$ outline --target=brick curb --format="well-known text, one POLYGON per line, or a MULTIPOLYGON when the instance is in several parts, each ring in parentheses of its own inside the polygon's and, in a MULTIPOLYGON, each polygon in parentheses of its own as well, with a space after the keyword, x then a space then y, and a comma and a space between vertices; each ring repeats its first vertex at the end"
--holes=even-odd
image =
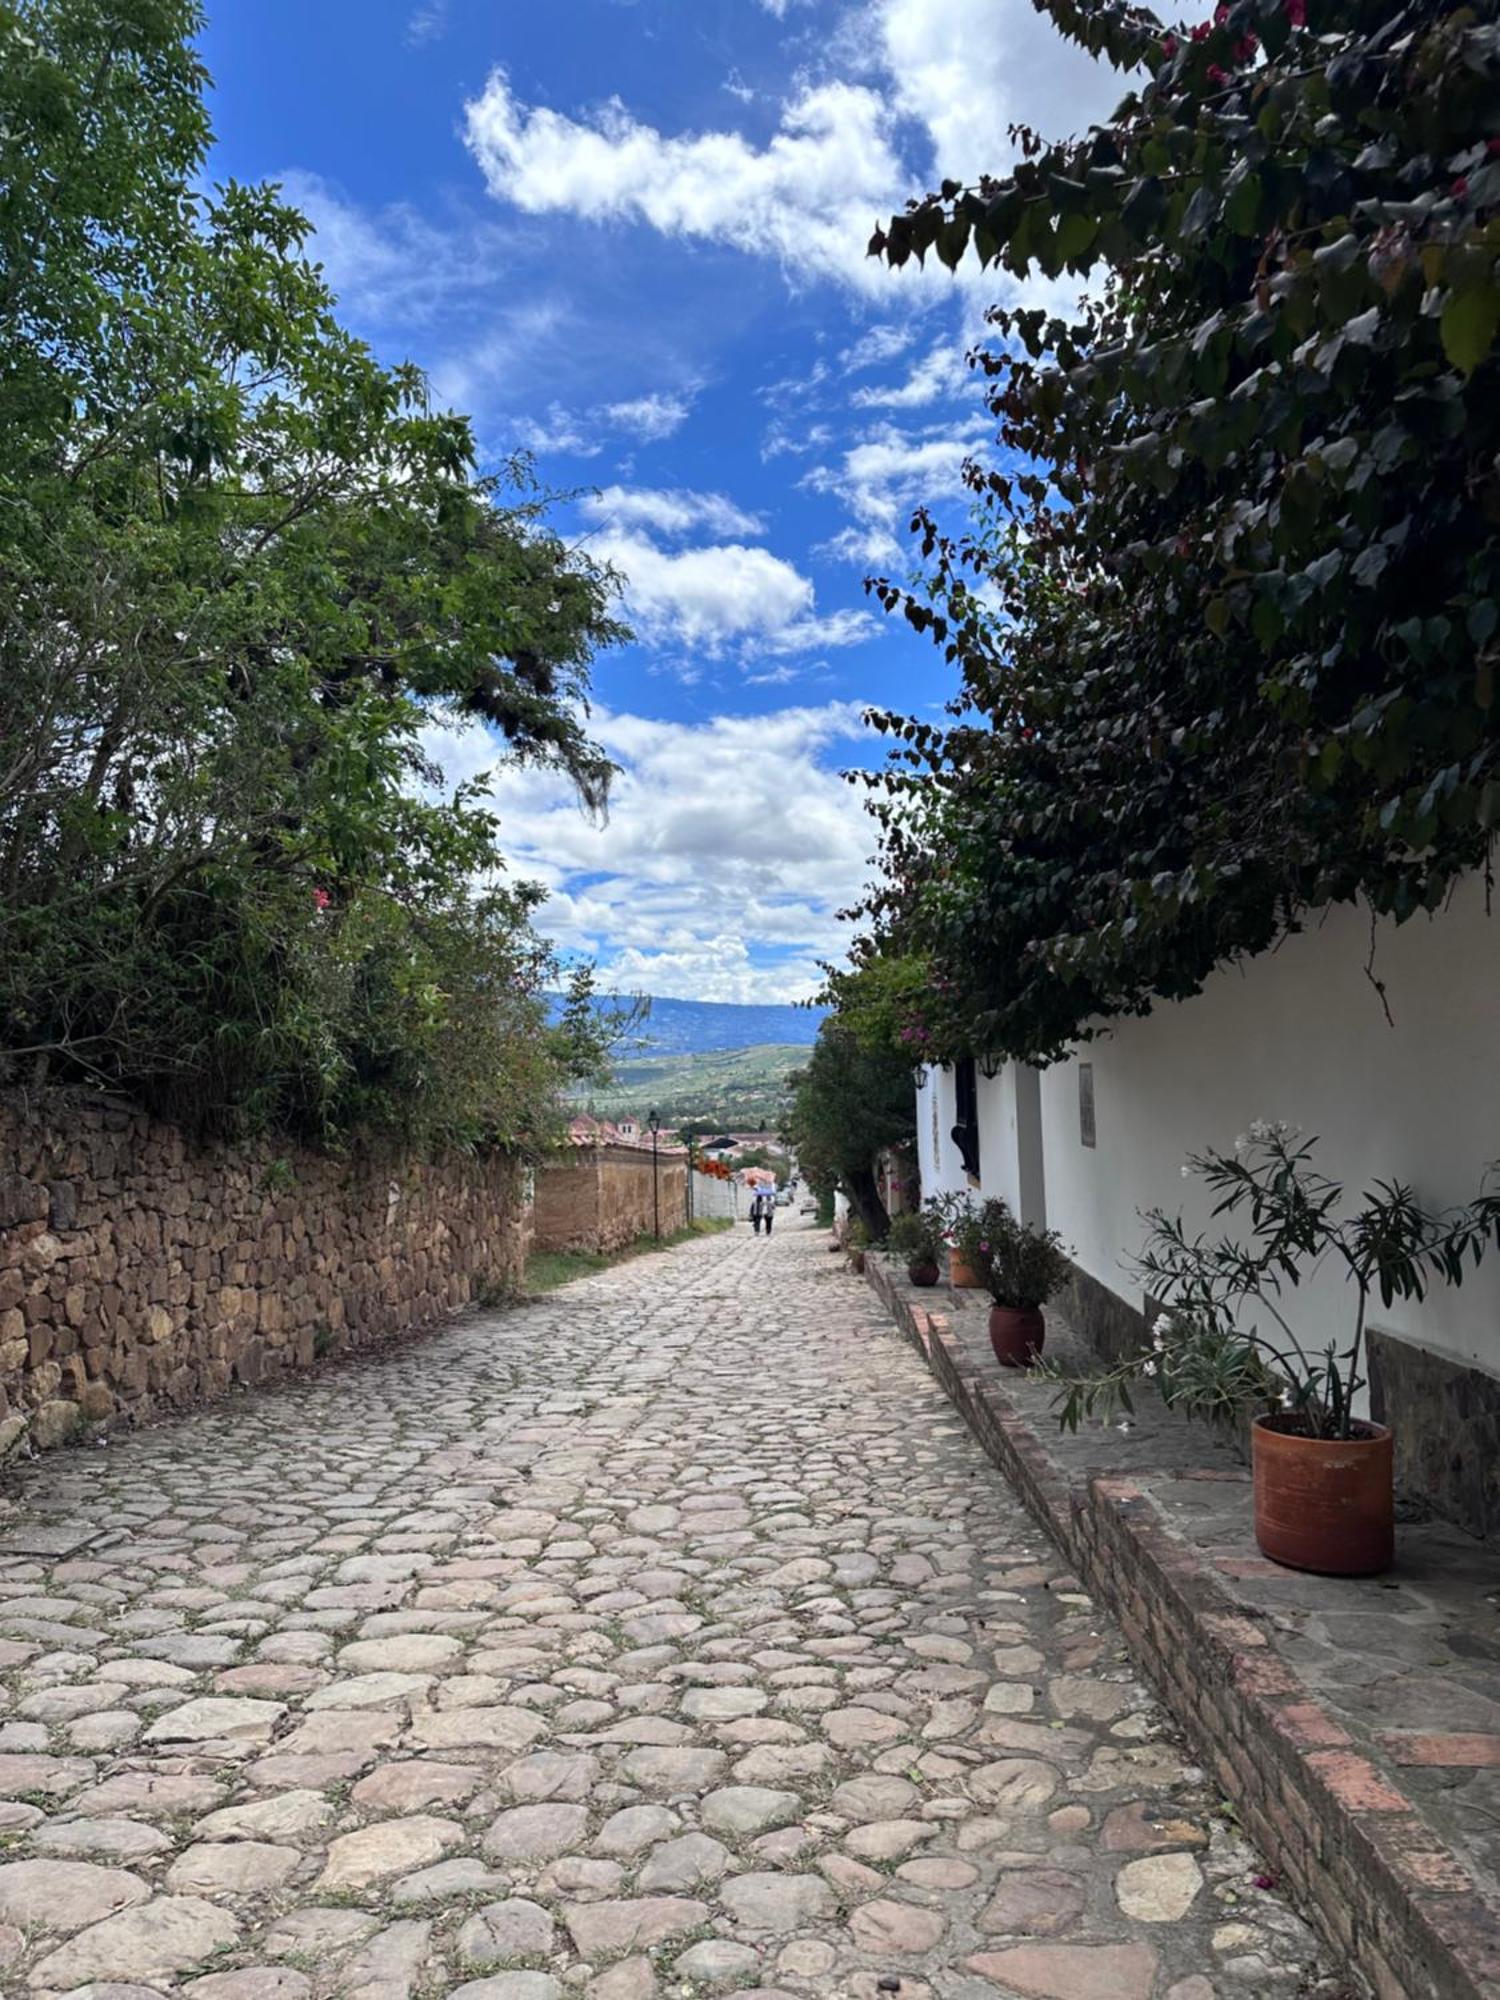
POLYGON ((919 1351, 982 1445, 1058 1545, 1085 1585, 1116 1615, 1135 1659, 1293 1896, 1333 1948, 1367 1974, 1379 2000, 1495 2000, 1500 1993, 1500 1912, 1407 1795, 1357 1749, 1346 1731, 1277 1653, 1257 1621, 1246 1617, 1197 1553, 1167 1530, 1153 1502, 1126 1477, 1068 1477, 995 1379, 975 1369, 943 1313, 927 1309, 901 1288, 884 1259, 869 1256, 865 1276, 900 1329, 919 1351))

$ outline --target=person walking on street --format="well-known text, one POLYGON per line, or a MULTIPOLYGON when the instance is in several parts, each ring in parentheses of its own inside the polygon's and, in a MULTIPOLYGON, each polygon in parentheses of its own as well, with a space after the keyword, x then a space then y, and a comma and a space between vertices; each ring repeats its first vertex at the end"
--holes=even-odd
POLYGON ((750 1217, 754 1231, 758 1235, 761 1229, 762 1217, 762 1197, 758 1187, 752 1191, 750 1210, 750 1217))
POLYGON ((762 1195, 765 1233, 769 1236, 772 1232, 776 1203, 776 1191, 774 1187, 763 1191, 762 1195))

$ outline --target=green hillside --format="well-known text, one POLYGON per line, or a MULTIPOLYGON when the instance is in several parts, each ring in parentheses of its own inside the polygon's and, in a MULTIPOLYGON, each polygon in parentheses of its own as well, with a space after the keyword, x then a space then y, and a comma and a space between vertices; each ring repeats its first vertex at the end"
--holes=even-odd
POLYGON ((677 1126, 688 1120, 735 1129, 775 1128, 786 1102, 788 1076, 808 1060, 806 1047, 771 1044, 737 1050, 623 1059, 616 1062, 612 1084, 577 1092, 578 1106, 605 1118, 631 1112, 639 1116, 654 1106, 660 1111, 664 1125, 677 1126))

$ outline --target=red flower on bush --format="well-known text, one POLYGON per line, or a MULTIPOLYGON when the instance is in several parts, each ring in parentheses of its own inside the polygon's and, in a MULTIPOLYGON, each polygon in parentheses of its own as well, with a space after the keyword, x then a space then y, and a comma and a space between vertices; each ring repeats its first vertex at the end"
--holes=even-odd
POLYGON ((1210 64, 1207 69, 1206 74, 1209 81, 1214 84, 1220 86, 1227 85, 1230 80, 1228 73, 1219 64, 1210 64))
POLYGON ((1246 62, 1253 58, 1259 47, 1258 38, 1253 34, 1248 34, 1235 44, 1233 53, 1237 62, 1246 62))
POLYGON ((1193 42, 1197 43, 1206 40, 1212 31, 1210 24, 1205 22, 1196 25, 1192 28, 1190 37, 1193 42))
POLYGON ((1163 55, 1169 59, 1173 57, 1177 52, 1179 45, 1176 35, 1168 34, 1162 39, 1161 48, 1163 55))
POLYGON ((313 900, 316 908, 321 911, 330 907, 332 899, 328 891, 320 886, 313 890, 313 900))
POLYGON ((1285 10, 1288 20, 1293 27, 1300 28, 1306 26, 1306 0, 1285 0, 1285 10))

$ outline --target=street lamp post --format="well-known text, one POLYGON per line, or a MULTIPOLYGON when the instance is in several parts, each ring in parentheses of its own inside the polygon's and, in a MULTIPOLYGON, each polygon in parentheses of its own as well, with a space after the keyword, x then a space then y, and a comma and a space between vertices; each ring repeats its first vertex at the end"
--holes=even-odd
POLYGON ((694 1219, 694 1154, 695 1128, 691 1123, 684 1129, 687 1149, 686 1214, 687 1222, 691 1225, 694 1219))
POLYGON ((661 1238, 659 1192, 658 1137, 660 1126, 660 1116, 657 1109, 653 1108, 648 1112, 648 1124, 652 1138, 654 1235, 658 1243, 661 1238))

